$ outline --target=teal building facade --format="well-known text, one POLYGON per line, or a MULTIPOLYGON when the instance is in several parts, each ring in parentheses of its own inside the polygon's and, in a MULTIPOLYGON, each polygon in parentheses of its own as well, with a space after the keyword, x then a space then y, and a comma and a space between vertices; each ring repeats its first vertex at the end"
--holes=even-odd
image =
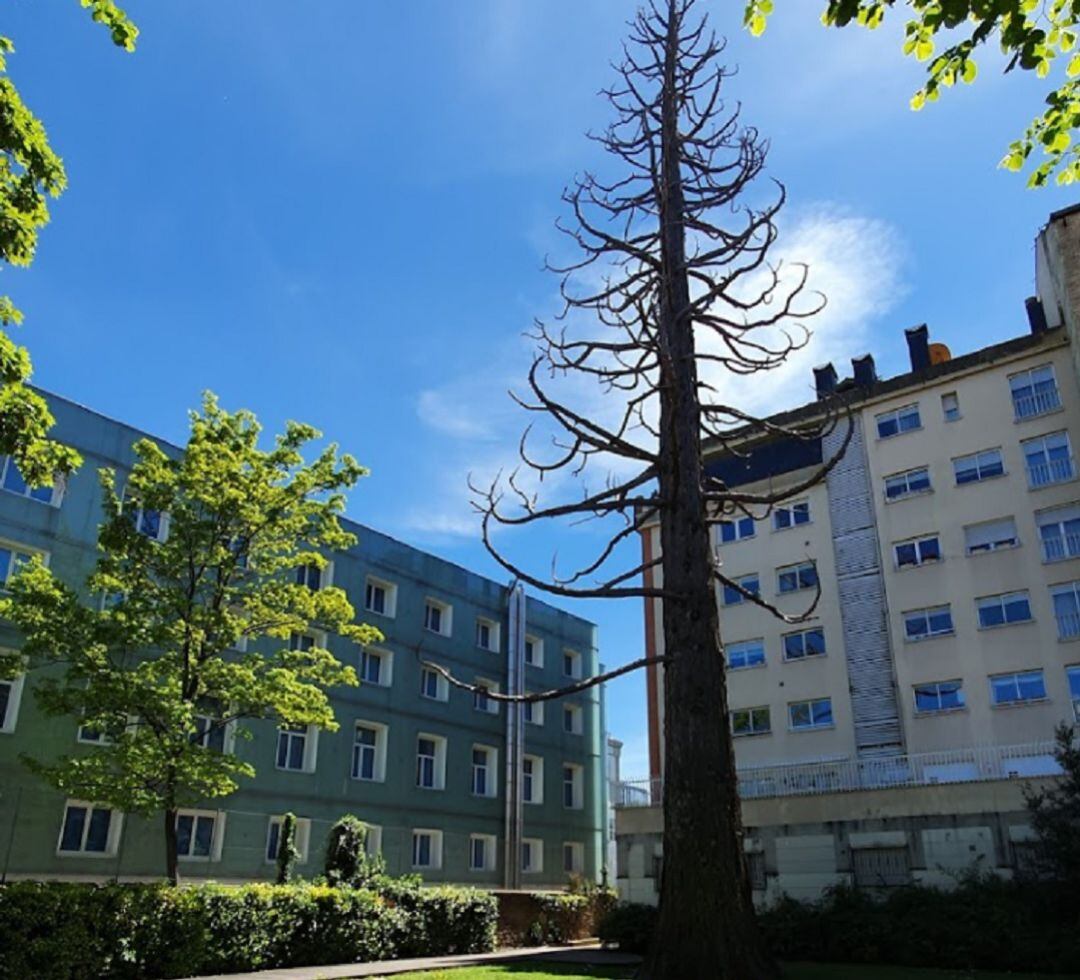
MULTIPOLYGON (((596 880, 604 876, 606 795, 602 688, 532 706, 507 706, 449 685, 424 663, 435 661, 461 678, 496 690, 544 691, 599 672, 595 625, 524 594, 520 586, 491 580, 362 525, 342 521, 358 540, 350 551, 335 554, 324 576, 346 592, 360 620, 378 626, 386 640, 364 651, 331 635, 328 648, 358 670, 361 685, 330 692, 339 730, 280 731, 271 721, 244 723, 251 738, 226 731, 223 747, 250 761, 258 774, 232 794, 180 814, 178 827, 181 876, 190 879, 237 881, 272 878, 280 815, 290 811, 299 817, 300 875, 320 874, 327 830, 343 814, 353 814, 370 824, 369 849, 382 853, 391 874, 418 873, 427 881, 529 889, 561 887, 575 874, 596 880)), ((149 879, 164 874, 162 818, 147 820, 65 797, 28 771, 19 758, 96 751, 92 734, 81 730, 75 719, 45 717, 35 704, 33 668, 25 677, 0 684, 0 878, 149 879)), ((82 469, 51 491, 28 491, 8 459, 0 472, 0 577, 9 575, 23 554, 42 553, 58 578, 80 588, 94 563, 102 502, 97 470, 111 466, 121 484, 134 459, 131 445, 146 434, 56 396, 46 395, 58 422, 52 434, 84 455, 82 469)), ((0 645, 18 649, 19 635, 0 623, 0 645)))

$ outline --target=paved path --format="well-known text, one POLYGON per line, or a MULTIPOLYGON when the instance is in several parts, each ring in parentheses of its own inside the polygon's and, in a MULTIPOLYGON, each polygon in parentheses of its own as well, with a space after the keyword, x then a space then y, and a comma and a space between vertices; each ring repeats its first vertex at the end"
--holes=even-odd
POLYGON ((347 964, 275 969, 250 973, 197 978, 197 980, 303 980, 351 980, 355 978, 386 977, 413 971, 442 969, 463 966, 531 961, 619 966, 639 964, 640 957, 618 952, 602 950, 599 946, 579 946, 574 948, 556 947, 538 947, 483 954, 388 961, 364 964, 347 964))

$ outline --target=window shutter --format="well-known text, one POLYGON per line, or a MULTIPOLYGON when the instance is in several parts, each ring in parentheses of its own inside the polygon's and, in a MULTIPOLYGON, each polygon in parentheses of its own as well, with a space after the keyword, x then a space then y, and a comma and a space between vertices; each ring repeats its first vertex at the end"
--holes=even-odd
POLYGON ((965 544, 968 551, 978 548, 988 546, 1007 539, 1015 539, 1017 535, 1015 521, 1011 517, 1005 519, 983 523, 971 526, 965 528, 965 544))

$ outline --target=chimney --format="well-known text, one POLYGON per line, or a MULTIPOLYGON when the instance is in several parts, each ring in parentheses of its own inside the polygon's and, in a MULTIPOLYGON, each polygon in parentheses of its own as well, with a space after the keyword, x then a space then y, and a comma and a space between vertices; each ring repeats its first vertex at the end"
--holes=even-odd
POLYGON ((929 351, 928 336, 928 328, 925 323, 905 330, 905 335, 909 351, 911 370, 916 373, 929 367, 931 363, 929 351))
POLYGON ((838 376, 833 364, 830 362, 813 369, 817 400, 822 400, 835 391, 838 380, 838 376))
POLYGON ((1038 297, 1032 296, 1025 299, 1025 304, 1030 330, 1033 335, 1038 335, 1044 333, 1048 328, 1048 324, 1045 310, 1041 301, 1038 297))
POLYGON ((852 358, 853 375, 855 384, 865 388, 870 388, 876 383, 877 379, 873 356, 869 353, 857 358, 852 358))

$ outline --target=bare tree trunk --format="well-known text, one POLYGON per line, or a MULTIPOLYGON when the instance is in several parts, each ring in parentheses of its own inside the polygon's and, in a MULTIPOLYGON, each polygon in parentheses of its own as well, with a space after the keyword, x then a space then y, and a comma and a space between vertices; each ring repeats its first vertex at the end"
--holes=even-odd
POLYGON ((164 811, 164 828, 166 867, 166 878, 169 884, 174 886, 179 885, 180 881, 178 866, 176 825, 177 813, 176 808, 169 808, 164 811))

